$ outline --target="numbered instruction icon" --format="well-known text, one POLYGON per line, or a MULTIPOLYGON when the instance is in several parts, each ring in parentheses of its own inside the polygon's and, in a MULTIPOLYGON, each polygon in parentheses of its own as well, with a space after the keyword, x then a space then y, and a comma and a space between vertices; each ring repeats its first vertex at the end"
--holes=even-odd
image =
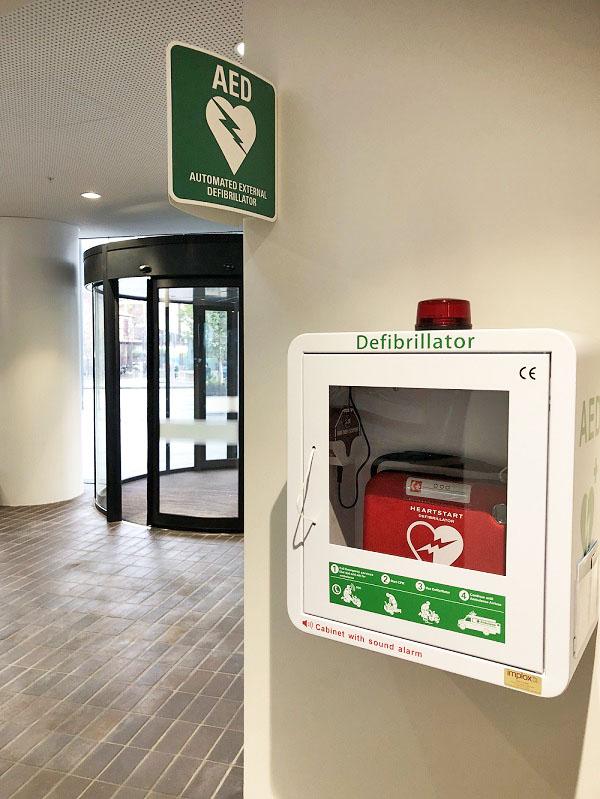
POLYGON ((459 598, 463 601, 469 601, 470 597, 470 595, 468 591, 464 589, 462 589, 459 593, 459 598))
POLYGON ((383 574, 381 577, 381 581, 384 585, 388 585, 390 582, 390 576, 386 574, 383 574))
POLYGON ((422 581, 417 581, 415 586, 418 591, 424 591, 426 586, 425 585, 422 581))
POLYGON ((339 566, 336 564, 332 564, 330 568, 331 572, 331 573, 335 574, 339 573, 339 566))

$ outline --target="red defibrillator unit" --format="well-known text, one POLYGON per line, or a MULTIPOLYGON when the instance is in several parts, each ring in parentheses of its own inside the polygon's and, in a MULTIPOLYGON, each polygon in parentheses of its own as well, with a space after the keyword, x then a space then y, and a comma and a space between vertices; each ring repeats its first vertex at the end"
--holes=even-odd
POLYGON ((506 546, 506 484, 503 480, 503 472, 484 462, 465 461, 458 457, 424 452, 403 452, 383 455, 376 458, 371 465, 371 477, 364 488, 363 549, 381 553, 498 574, 505 574, 506 546))

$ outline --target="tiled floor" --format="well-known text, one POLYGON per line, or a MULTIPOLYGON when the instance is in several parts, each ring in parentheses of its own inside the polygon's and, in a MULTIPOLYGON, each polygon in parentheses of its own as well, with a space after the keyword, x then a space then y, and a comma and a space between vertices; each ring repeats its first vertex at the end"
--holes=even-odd
POLYGON ((0 508, 0 798, 13 799, 132 799, 178 797, 189 799, 233 799, 242 796, 242 566, 243 546, 240 536, 186 536, 122 523, 107 525, 104 517, 93 508, 90 492, 72 502, 34 508, 0 508))

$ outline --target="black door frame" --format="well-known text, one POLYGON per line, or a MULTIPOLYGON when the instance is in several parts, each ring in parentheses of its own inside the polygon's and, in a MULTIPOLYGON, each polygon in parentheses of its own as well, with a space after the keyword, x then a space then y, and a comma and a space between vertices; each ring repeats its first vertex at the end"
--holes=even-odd
POLYGON ((120 401, 120 346, 119 323, 119 281, 115 279, 104 279, 103 284, 105 387, 106 431, 106 476, 107 480, 106 495, 106 513, 108 522, 118 521, 122 519, 121 462, 121 424, 120 401))
MULTIPOLYGON (((243 529, 243 418, 243 287, 241 277, 171 278, 151 277, 148 282, 147 308, 148 316, 147 324, 148 448, 148 467, 147 478, 148 514, 147 523, 153 526, 196 531, 241 533, 243 529), (230 350, 228 346, 228 392, 236 383, 230 377, 231 372, 237 372, 238 387, 238 516, 217 518, 205 517, 193 517, 176 514, 161 513, 159 508, 160 496, 160 433, 159 376, 159 288, 185 288, 230 287, 238 289, 238 332, 237 369, 233 370, 229 368, 230 350)), ((216 462, 213 467, 220 468, 233 465, 232 451, 228 448, 226 460, 216 462)), ((195 465, 202 466, 198 463, 199 451, 206 448, 201 445, 195 447, 195 465)), ((198 381, 196 363, 194 361, 194 384, 196 389, 198 381)), ((194 336, 200 335, 196 329, 197 318, 194 313, 194 336)), ((195 401, 195 415, 202 410, 195 401)), ((235 418, 235 414, 228 413, 228 418, 235 418)), ((230 339, 228 315, 228 344, 230 339)))

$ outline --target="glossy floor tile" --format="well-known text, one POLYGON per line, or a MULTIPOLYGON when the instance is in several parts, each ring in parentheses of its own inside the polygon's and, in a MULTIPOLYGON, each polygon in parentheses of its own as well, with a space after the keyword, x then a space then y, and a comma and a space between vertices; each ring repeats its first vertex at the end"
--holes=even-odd
POLYGON ((241 537, 179 534, 126 523, 109 524, 93 506, 90 491, 71 502, 32 508, 0 508, 0 798, 5 799, 167 799, 237 799, 242 796, 243 698, 243 616, 242 599, 243 545, 241 537))

